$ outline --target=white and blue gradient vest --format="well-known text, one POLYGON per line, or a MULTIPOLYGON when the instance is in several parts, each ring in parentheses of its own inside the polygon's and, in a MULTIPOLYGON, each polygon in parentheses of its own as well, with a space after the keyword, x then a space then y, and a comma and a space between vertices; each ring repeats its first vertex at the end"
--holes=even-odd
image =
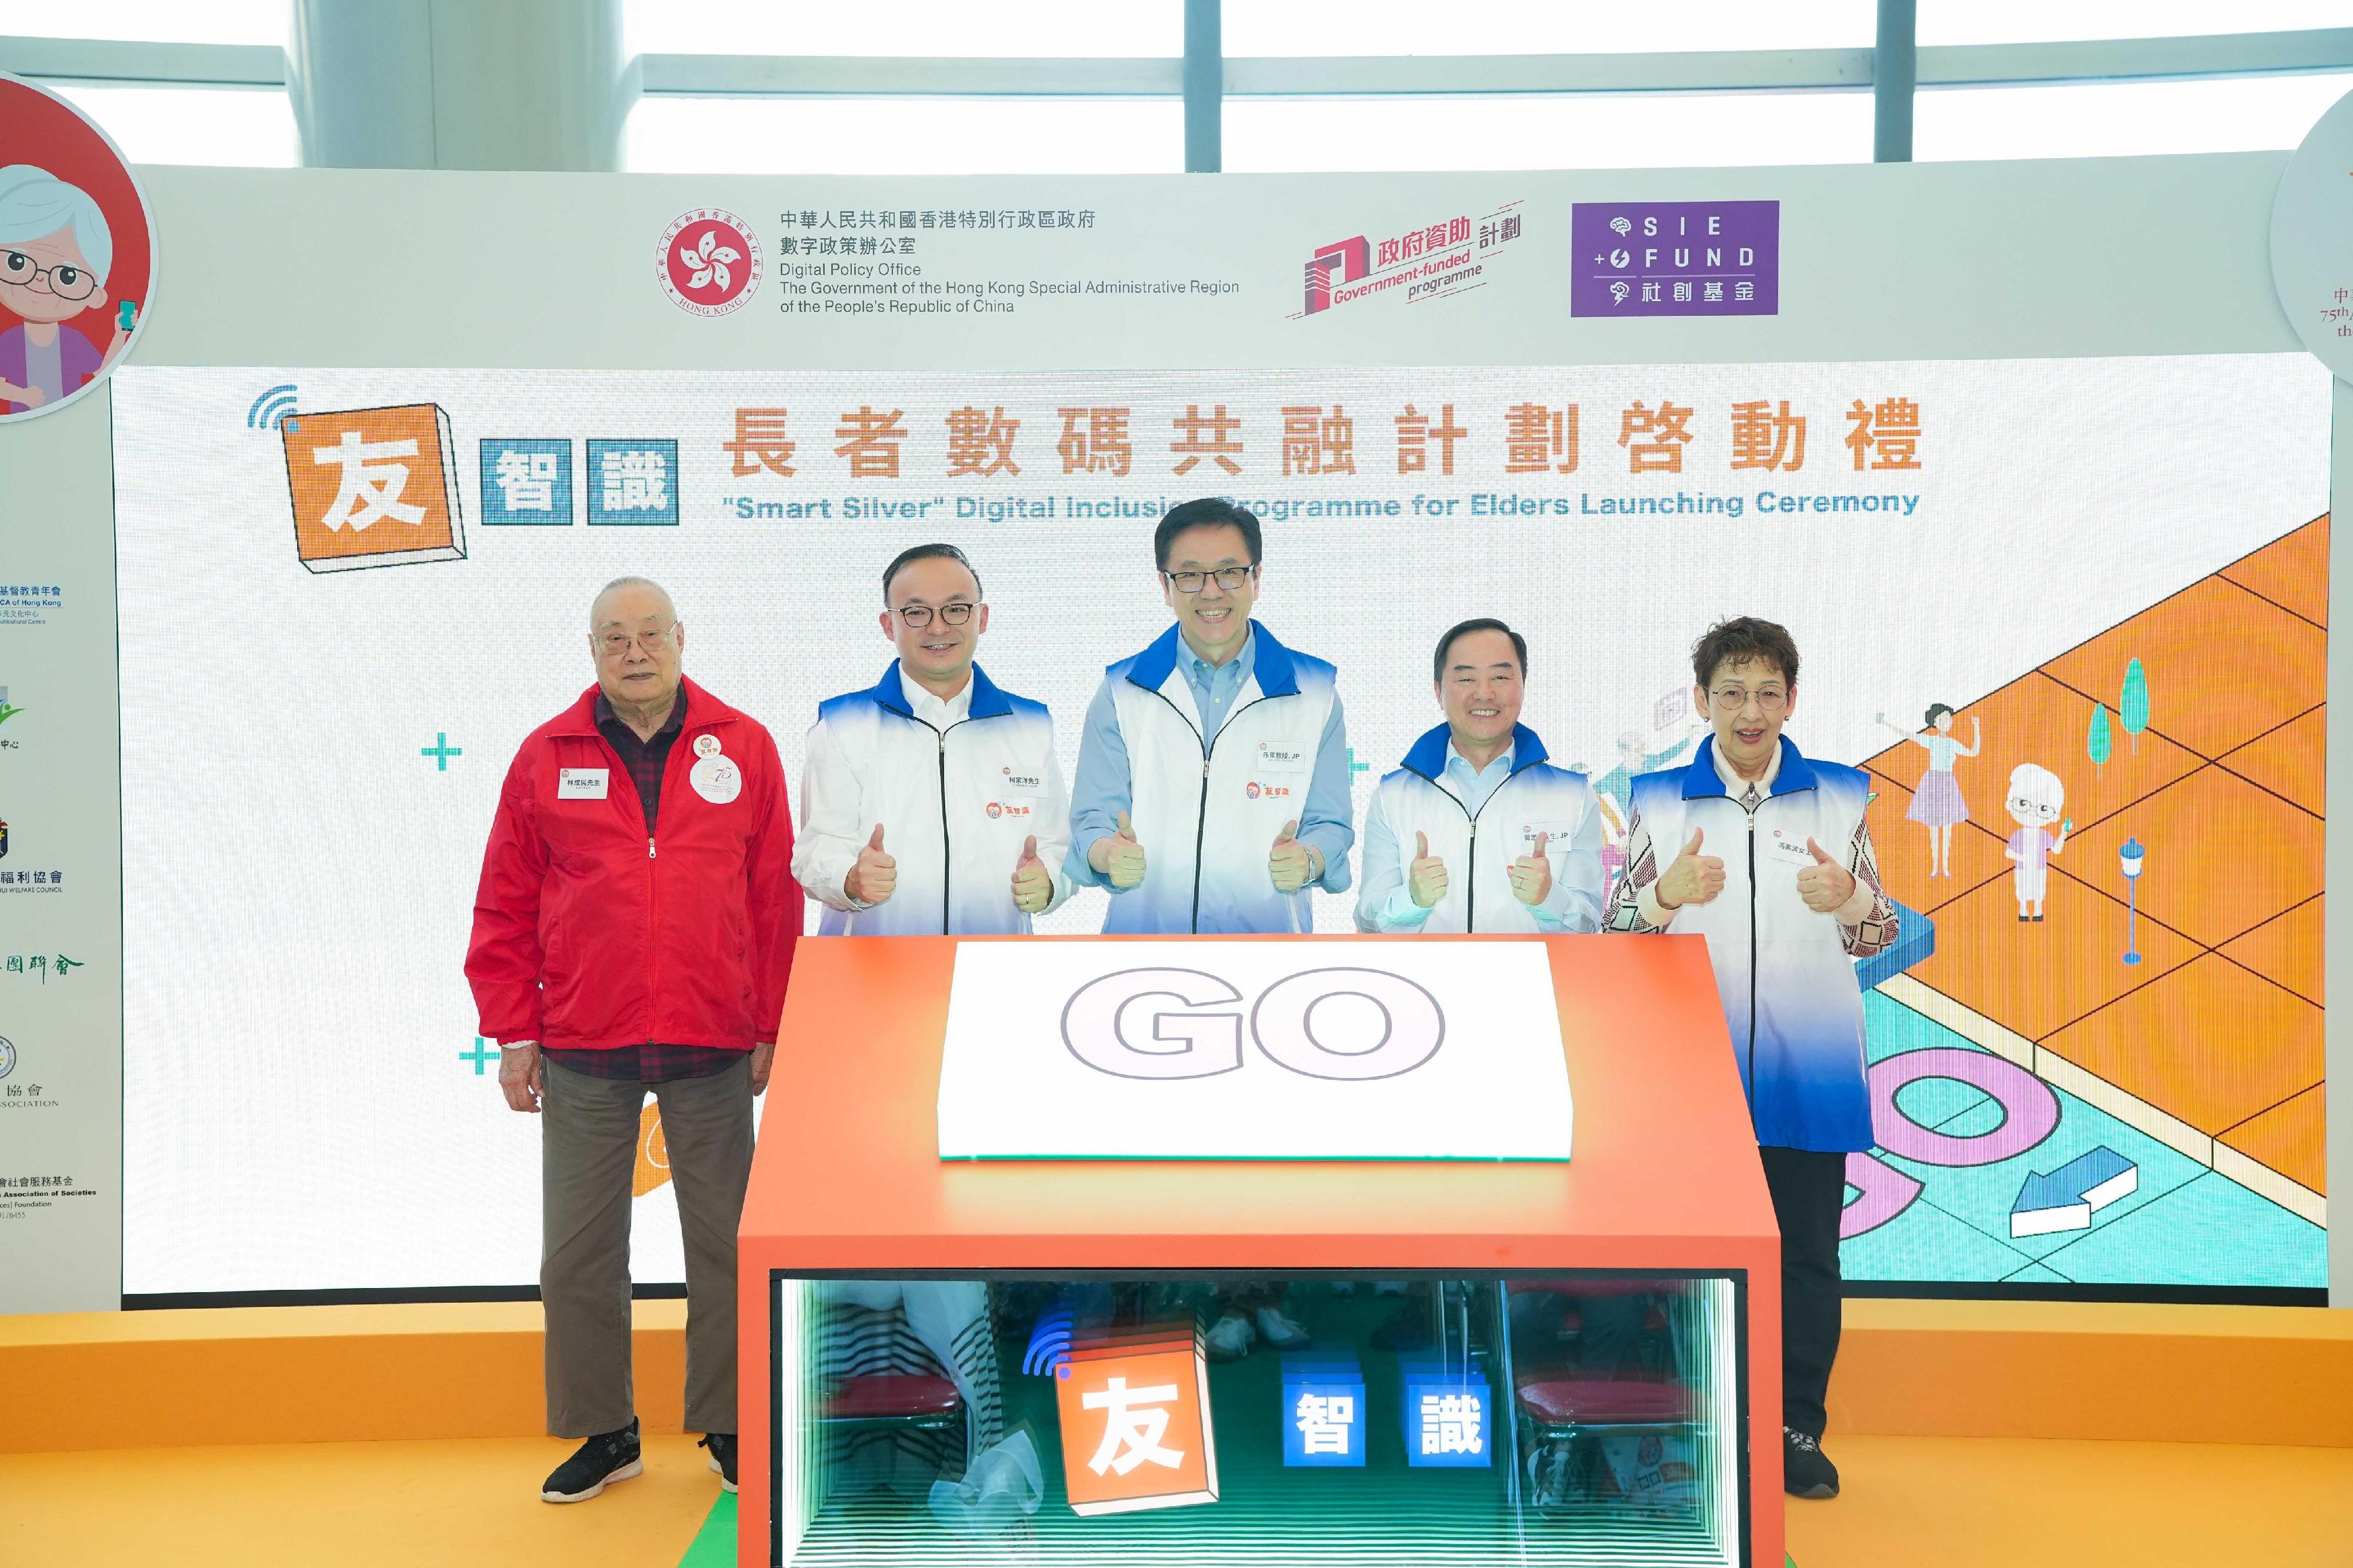
POLYGON ((1005 692, 975 666, 967 719, 942 731, 915 718, 906 705, 898 660, 893 660, 875 687, 820 702, 817 726, 827 729, 865 789, 869 818, 887 824, 887 847, 897 864, 897 885, 890 900, 863 911, 822 910, 820 935, 1027 934, 1032 923, 1011 902, 1008 882, 1027 836, 1043 832, 1031 805, 1042 805, 1054 748, 1050 717, 1043 704, 1005 692), (1022 781, 1022 790, 1008 790, 1008 777, 1022 781))
POLYGON ((1800 846, 1810 837, 1842 863, 1869 799, 1867 776, 1853 768, 1806 759, 1785 736, 1772 793, 1751 819, 1717 774, 1712 737, 1683 767, 1645 774, 1632 781, 1632 801, 1663 873, 1695 828, 1704 834, 1701 853, 1721 857, 1726 872, 1724 890, 1710 903, 1683 905, 1669 929, 1706 938, 1719 994, 1759 1144, 1827 1152, 1865 1151, 1873 1145, 1861 991, 1837 921, 1806 908, 1795 886, 1801 860, 1772 851, 1773 835, 1800 846))
MULTIPOLYGON (((1178 662, 1181 637, 1174 626, 1145 650, 1107 668, 1106 676, 1129 761, 1133 826, 1146 856, 1147 878, 1138 888, 1110 897, 1106 933, 1252 933, 1312 931, 1311 889, 1283 895, 1272 884, 1267 859, 1283 825, 1303 816, 1318 744, 1335 700, 1334 666, 1285 648, 1256 622, 1253 673, 1235 696, 1223 727, 1205 744, 1198 706, 1178 662)), ((1331 882, 1345 886, 1345 866, 1331 882)))
POLYGON ((1450 888, 1419 929, 1424 932, 1536 932, 1544 930, 1510 886, 1509 867, 1515 858, 1532 853, 1537 834, 1549 834, 1546 851, 1556 883, 1578 884, 1589 891, 1565 910, 1570 931, 1598 930, 1600 880, 1598 848, 1579 855, 1576 842, 1599 814, 1593 789, 1583 774, 1548 764, 1545 744, 1533 730, 1515 724, 1513 734, 1513 773, 1494 789, 1475 817, 1440 784, 1451 752, 1451 731, 1443 723, 1419 737, 1397 770, 1384 776, 1368 810, 1385 817, 1398 860, 1398 871, 1409 881, 1417 832, 1427 834, 1431 853, 1447 863, 1450 888))

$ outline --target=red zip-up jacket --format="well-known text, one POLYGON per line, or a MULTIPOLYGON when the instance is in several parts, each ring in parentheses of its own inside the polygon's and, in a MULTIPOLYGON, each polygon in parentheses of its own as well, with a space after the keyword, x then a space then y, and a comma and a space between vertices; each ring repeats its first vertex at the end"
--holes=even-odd
POLYGON ((792 830, 785 779, 773 737, 754 720, 682 681, 689 716, 666 761, 656 837, 648 837, 640 798, 628 769, 593 721, 596 688, 524 740, 508 771, 484 858, 465 969, 480 1011, 480 1033, 504 1045, 530 1039, 557 1049, 603 1049, 651 1043, 740 1049, 776 1039, 804 900, 791 872, 792 830))

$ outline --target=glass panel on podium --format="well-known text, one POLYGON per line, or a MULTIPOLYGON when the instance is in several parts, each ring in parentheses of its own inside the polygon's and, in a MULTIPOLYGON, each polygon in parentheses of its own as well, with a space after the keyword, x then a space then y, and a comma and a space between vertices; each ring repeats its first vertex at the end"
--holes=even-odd
POLYGON ((1355 1568, 1509 1561, 1528 1564, 1731 1564, 1746 1559, 1743 1279, 1736 1274, 1567 1272, 1494 1278, 1295 1276, 1288 1279, 933 1277, 897 1281, 776 1277, 773 1561, 799 1564, 1234 1565, 1329 1563, 1355 1568))

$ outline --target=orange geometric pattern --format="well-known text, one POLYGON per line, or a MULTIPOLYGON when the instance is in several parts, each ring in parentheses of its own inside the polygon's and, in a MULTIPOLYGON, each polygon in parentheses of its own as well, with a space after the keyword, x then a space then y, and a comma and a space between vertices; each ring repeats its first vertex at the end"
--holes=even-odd
POLYGON ((1920 747, 1903 742, 1867 761, 1879 792, 1869 811, 1888 891, 1936 921, 1936 952, 1906 975, 2068 1074, 2069 1088, 2106 1086, 2105 1109, 2139 1107, 2218 1159, 2226 1149, 2316 1194, 2326 1192, 2322 988, 2327 518, 2324 516, 1961 709, 1953 733, 1965 740, 1982 723, 1982 753, 1955 763, 1972 820, 1954 830, 1951 878, 1928 879, 1928 830, 1904 816, 1926 761, 1920 747), (2006 845, 2012 826, 2001 800, 2012 767, 2032 762, 2061 775, 2073 827, 2051 866, 2043 921, 2021 922, 2006 845), (2119 698, 2128 665, 2139 659, 2148 689, 2147 726, 2136 737, 2123 731, 2119 698), (2119 851, 2129 838, 2147 851, 2131 917, 2119 851), (2087 745, 2095 702, 2107 709, 2112 752, 2095 766, 2087 745))

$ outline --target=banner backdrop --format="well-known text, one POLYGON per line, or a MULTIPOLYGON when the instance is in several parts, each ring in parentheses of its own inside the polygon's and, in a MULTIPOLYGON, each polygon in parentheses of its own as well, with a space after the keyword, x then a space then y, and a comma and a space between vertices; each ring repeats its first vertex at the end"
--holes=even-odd
MULTIPOLYGON (((132 1293, 522 1284, 537 1271, 536 1152, 498 1096, 459 967, 483 835, 515 744, 590 682, 586 606, 607 578, 644 573, 675 594, 694 677, 773 728, 793 774, 818 700, 872 683, 892 654, 877 626, 882 564, 905 545, 944 538, 971 552, 994 613, 980 655, 995 680, 1051 707, 1066 770, 1101 669, 1165 627, 1149 535, 1165 506, 1199 493, 1234 495, 1265 521, 1264 623, 1340 669, 1358 818, 1376 782, 1439 717, 1427 663, 1439 631, 1465 616, 1500 615, 1529 637, 1527 722, 1597 783, 1621 838, 1629 775, 1686 758, 1697 736, 1686 649, 1712 619, 1748 612, 1785 622, 1805 655, 1797 742, 1875 774, 1872 826, 1905 933, 1865 974, 1879 1149, 1851 1163, 1845 1265, 1852 1277, 2038 1283, 2319 1285, 2326 1281, 2319 969, 2329 380, 2306 356, 2245 354, 2127 359, 1120 372, 530 372, 281 366, 119 371, 114 441, 121 622, 127 1101, 125 1289, 132 1293), (2029 763, 2061 779, 2070 835, 2052 861, 2046 921, 2016 919, 2010 780, 2029 763), (1949 876, 1928 875, 1937 826, 1950 829, 1949 876)), ((637 1277, 678 1278, 678 1237, 651 1112, 640 1160, 637 1277)), ((746 238, 669 236, 712 274, 664 274, 684 300, 743 284, 746 238)), ((1084 894, 1041 928, 1095 930, 1103 895, 1084 894)), ((1318 930, 1352 930, 1348 899, 1318 898, 1318 930)))
MULTIPOLYGON (((174 283, 134 290, 120 244, 95 321, 138 300, 119 374, 64 406, 0 426, 0 1312, 284 1292, 525 1289, 536 1271, 537 1123, 502 1109, 459 973, 475 865, 497 775, 517 737, 588 684, 582 608, 607 577, 644 571, 679 591, 694 674, 773 726, 793 768, 816 700, 881 672, 880 568, 902 544, 945 536, 976 552, 995 613, 982 656, 1007 686, 1052 705, 1067 763, 1100 668, 1165 626, 1147 531, 1168 500, 1223 491, 1267 517, 1266 623, 1340 668, 1357 802, 1438 713, 1423 675, 1436 630, 1465 614, 1502 614, 1533 638, 1529 720, 1622 818, 1630 773, 1690 755, 1683 649, 1707 619, 1742 610, 1785 619, 1806 650, 1799 744, 1873 770, 1880 861, 1906 912, 1905 942, 1864 973, 1880 1147, 1850 1164, 1849 1272, 2034 1289, 2320 1284, 2327 1141, 2353 1161, 2353 1117, 2327 1118, 2321 984, 2329 384, 2295 348, 2262 242, 2289 158, 2262 153, 1999 163, 1284 176, 759 177, 146 168, 138 172, 174 283), (2065 792, 2046 921, 2016 920, 2009 784, 2031 762, 2065 792)), ((680 1273, 659 1127, 642 1126, 638 1278, 680 1273)), ((2334 421, 2336 462, 2353 483, 2353 405, 2334 421)), ((1085 931, 1101 916, 1090 895, 1049 925, 1085 931)))

